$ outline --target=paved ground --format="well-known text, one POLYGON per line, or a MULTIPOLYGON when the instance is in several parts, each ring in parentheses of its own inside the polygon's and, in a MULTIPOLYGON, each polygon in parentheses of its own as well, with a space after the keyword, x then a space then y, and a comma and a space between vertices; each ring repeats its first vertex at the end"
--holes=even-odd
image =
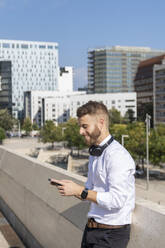
POLYGON ((5 218, 0 211, 0 248, 25 248, 25 246, 24 246, 19 238, 15 232, 9 224, 5 218))

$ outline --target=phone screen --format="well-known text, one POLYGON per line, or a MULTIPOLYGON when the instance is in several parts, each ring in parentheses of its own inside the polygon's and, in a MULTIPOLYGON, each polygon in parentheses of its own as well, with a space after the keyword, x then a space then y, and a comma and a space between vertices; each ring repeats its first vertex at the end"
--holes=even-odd
POLYGON ((57 186, 62 186, 62 184, 55 182, 51 181, 51 178, 48 178, 48 182, 49 180, 51 184, 57 186))

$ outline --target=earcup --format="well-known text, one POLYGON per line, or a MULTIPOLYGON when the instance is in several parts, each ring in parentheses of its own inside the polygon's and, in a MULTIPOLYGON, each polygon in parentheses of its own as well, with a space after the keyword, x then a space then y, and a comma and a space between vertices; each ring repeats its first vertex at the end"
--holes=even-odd
POLYGON ((100 146, 98 146, 92 145, 89 149, 89 151, 90 155, 95 156, 100 156, 102 153, 104 149, 100 146))
POLYGON ((107 142, 102 146, 92 145, 89 149, 89 154, 93 156, 101 156, 101 155, 105 148, 111 144, 114 139, 112 135, 111 138, 107 141, 109 142, 107 142))

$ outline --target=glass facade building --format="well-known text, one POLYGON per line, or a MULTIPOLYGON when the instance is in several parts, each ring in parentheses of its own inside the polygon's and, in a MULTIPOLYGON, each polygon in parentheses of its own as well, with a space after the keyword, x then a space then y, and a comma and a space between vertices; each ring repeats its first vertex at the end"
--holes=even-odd
POLYGON ((12 111, 12 89, 11 72, 11 62, 9 61, 0 61, 0 109, 8 109, 11 114, 12 111))
POLYGON ((102 93, 125 92, 134 92, 134 78, 140 61, 159 55, 165 52, 165 51, 156 50, 152 50, 146 47, 130 47, 114 46, 110 48, 105 48, 90 50, 88 52, 88 93, 102 93))
POLYGON ((24 92, 32 90, 47 90, 54 91, 58 90, 58 44, 53 42, 26 41, 8 40, 0 40, 0 61, 7 61, 11 63, 11 67, 12 101, 12 112, 13 116, 17 118, 21 118, 24 104, 24 92))
POLYGON ((165 59, 163 60, 162 61, 162 65, 154 65, 153 71, 154 69, 153 77, 154 75, 153 82, 153 102, 154 120, 154 126, 157 124, 165 124, 165 59))

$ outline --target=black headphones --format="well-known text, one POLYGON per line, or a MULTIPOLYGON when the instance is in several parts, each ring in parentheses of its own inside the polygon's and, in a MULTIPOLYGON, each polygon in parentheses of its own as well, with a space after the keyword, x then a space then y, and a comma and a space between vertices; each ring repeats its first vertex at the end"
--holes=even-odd
POLYGON ((92 145, 89 149, 89 154, 93 156, 100 156, 106 147, 111 144, 114 139, 112 135, 111 138, 102 146, 96 145, 92 145))

